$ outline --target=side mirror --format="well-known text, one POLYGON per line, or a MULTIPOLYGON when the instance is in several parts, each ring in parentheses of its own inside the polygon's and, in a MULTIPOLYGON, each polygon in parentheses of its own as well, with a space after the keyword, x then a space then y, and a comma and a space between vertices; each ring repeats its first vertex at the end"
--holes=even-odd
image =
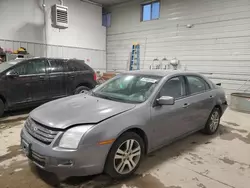
POLYGON ((15 78, 19 77, 19 74, 15 71, 9 71, 6 75, 6 76, 11 78, 15 78))
POLYGON ((169 96, 164 96, 160 97, 158 100, 157 98, 157 103, 160 105, 174 105, 175 101, 175 99, 173 97, 169 96))

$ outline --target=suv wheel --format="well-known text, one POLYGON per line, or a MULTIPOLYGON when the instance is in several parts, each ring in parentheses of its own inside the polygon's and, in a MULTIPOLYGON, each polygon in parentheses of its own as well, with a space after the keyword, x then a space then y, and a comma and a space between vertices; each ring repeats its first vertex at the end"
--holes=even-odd
POLYGON ((74 94, 87 93, 89 93, 90 90, 91 89, 85 86, 80 86, 78 87, 77 87, 74 94))
POLYGON ((104 171, 113 178, 114 178, 118 179, 125 178, 133 174, 137 169, 138 168, 142 158, 144 155, 144 144, 143 140, 140 136, 133 132, 127 132, 122 135, 116 140, 111 149, 108 155, 104 171))
POLYGON ((211 135, 215 133, 218 129, 220 124, 221 113, 219 109, 218 108, 214 108, 210 115, 208 120, 206 124, 204 129, 203 130, 204 133, 207 134, 211 135))
POLYGON ((0 99, 0 117, 2 117, 4 113, 4 106, 5 106, 3 101, 0 99))

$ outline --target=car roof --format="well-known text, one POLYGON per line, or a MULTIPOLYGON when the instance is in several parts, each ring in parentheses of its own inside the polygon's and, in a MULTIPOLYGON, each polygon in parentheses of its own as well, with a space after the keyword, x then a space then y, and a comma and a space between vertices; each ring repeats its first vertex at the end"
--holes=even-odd
POLYGON ((194 75, 201 76, 201 74, 192 72, 185 71, 179 70, 135 70, 133 71, 128 71, 124 73, 126 74, 130 74, 143 75, 158 76, 162 77, 176 75, 185 75, 189 74, 194 75))
POLYGON ((80 60, 82 59, 72 58, 62 58, 58 57, 60 58, 52 57, 31 57, 27 58, 15 58, 18 59, 23 60, 38 59, 55 59, 70 60, 80 60))
POLYGON ((85 61, 81 59, 71 58, 57 58, 51 57, 53 58, 45 57, 31 57, 27 58, 17 58, 14 60, 19 59, 19 62, 27 60, 43 59, 52 60, 67 60, 67 61, 71 60, 80 61, 84 61, 85 63, 85 61))

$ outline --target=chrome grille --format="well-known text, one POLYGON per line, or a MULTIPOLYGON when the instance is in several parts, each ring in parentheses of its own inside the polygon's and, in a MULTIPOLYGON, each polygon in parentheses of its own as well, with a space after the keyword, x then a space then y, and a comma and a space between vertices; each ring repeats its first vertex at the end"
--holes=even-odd
POLYGON ((48 145, 49 144, 53 141, 57 134, 58 134, 59 130, 51 129, 53 128, 48 128, 36 122, 30 118, 29 117, 25 124, 25 127, 27 131, 31 136, 40 141, 48 145))

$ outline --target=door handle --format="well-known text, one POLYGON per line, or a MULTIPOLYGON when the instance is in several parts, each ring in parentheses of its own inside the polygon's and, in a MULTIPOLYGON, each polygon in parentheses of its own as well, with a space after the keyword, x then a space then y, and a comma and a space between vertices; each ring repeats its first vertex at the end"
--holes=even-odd
POLYGON ((211 95, 210 94, 210 98, 213 98, 215 96, 211 95))
POLYGON ((189 105, 190 104, 186 103, 183 105, 183 108, 187 108, 189 105))

